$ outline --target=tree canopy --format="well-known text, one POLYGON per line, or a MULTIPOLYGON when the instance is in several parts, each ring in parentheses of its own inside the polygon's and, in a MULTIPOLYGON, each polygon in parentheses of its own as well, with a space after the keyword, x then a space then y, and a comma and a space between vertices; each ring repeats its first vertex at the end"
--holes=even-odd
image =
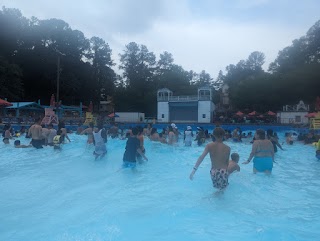
MULTIPOLYGON (((280 50, 278 56, 270 65, 268 71, 264 70, 265 57, 264 53, 257 51, 250 54, 246 59, 227 66, 225 72, 220 71, 217 77, 213 78, 205 69, 198 73, 192 70, 186 70, 174 61, 173 55, 166 51, 157 56, 144 45, 133 42, 128 43, 119 56, 120 64, 116 65, 112 55, 112 50, 106 41, 98 37, 86 38, 81 31, 72 29, 65 21, 58 19, 52 19, 40 20, 35 17, 29 19, 23 16, 19 10, 3 7, 0 13, 0 85, 0 98, 7 98, 11 101, 34 100, 40 99, 48 105, 51 94, 56 93, 58 72, 60 76, 60 99, 66 104, 77 104, 81 101, 85 103, 92 101, 96 104, 101 100, 106 100, 108 96, 113 96, 116 111, 136 111, 145 112, 147 116, 156 116, 156 93, 158 89, 166 87, 173 91, 175 95, 196 95, 198 87, 209 86, 213 88, 216 97, 224 84, 229 85, 229 93, 233 109, 246 108, 264 111, 271 109, 276 110, 285 104, 297 103, 301 98, 311 104, 319 94, 320 84, 320 21, 316 22, 304 36, 293 41, 292 45, 280 50)), ((217 103, 219 98, 214 98, 217 103)))

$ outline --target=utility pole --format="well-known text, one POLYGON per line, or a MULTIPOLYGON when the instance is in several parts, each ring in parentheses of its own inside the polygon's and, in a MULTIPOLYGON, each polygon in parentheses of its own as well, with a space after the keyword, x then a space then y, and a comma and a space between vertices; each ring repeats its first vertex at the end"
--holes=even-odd
POLYGON ((60 54, 58 54, 57 65, 57 90, 56 99, 57 97, 56 103, 59 103, 59 90, 60 74, 60 54))
POLYGON ((60 70, 61 72, 60 65, 60 58, 61 56, 65 56, 66 55, 60 52, 60 51, 55 48, 53 49, 57 54, 57 90, 56 99, 56 103, 59 103, 60 97, 59 99, 59 95, 60 89, 59 91, 60 79, 60 70))

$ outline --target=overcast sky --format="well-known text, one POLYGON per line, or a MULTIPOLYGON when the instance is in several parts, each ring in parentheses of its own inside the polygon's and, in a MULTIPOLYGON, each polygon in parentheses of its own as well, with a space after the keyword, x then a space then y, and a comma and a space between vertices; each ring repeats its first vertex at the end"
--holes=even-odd
POLYGON ((205 69, 214 79, 220 70, 224 71, 226 66, 230 64, 236 64, 242 59, 246 59, 252 51, 260 51, 266 54, 266 60, 265 69, 275 59, 279 51, 285 47, 290 45, 293 40, 305 35, 307 31, 316 21, 320 20, 320 0, 314 0, 166 0, 39 0, 0 0, 0 5, 20 9, 23 15, 27 17, 35 16, 40 19, 58 18, 68 22, 72 28, 82 31, 88 38, 95 36, 103 38, 110 46, 113 51, 113 57, 118 63, 118 54, 122 52, 126 44, 133 42, 146 45, 148 49, 156 54, 158 59, 160 53, 167 51, 172 53, 176 64, 182 65, 185 70, 193 70, 197 72, 205 69))

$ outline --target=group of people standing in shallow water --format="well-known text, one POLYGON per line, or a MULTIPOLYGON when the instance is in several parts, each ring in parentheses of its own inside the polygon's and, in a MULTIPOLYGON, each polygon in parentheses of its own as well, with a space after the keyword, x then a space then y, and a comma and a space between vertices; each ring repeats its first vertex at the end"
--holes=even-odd
MULTIPOLYGON (((87 144, 94 145, 95 149, 93 153, 96 159, 104 157, 107 152, 106 144, 108 138, 118 138, 123 140, 127 140, 123 157, 123 167, 135 167, 137 162, 149 161, 145 154, 144 139, 146 137, 152 141, 175 146, 183 136, 184 145, 190 147, 194 141, 199 146, 207 143, 202 153, 195 164, 190 174, 190 179, 192 180, 198 168, 208 153, 210 155, 211 165, 210 173, 212 181, 214 187, 221 190, 225 189, 228 185, 228 178, 231 173, 235 171, 240 171, 240 167, 238 163, 240 158, 237 153, 232 153, 230 147, 223 142, 231 138, 233 142, 241 142, 243 138, 253 138, 251 142, 252 146, 251 152, 247 160, 242 164, 249 164, 253 159, 253 173, 262 172, 269 174, 273 171, 274 155, 278 148, 283 149, 275 133, 271 130, 265 131, 261 129, 257 129, 253 137, 251 132, 244 136, 239 127, 231 132, 225 130, 220 127, 215 128, 212 135, 201 127, 197 127, 197 132, 195 136, 190 125, 181 134, 174 122, 158 134, 158 130, 150 125, 144 127, 138 126, 133 128, 129 127, 126 131, 120 130, 115 123, 108 131, 103 127, 103 123, 98 121, 97 128, 91 122, 88 128, 84 129, 80 125, 75 134, 83 135, 87 135, 87 144), (231 159, 229 158, 231 153, 231 159)), ((5 126, 3 134, 5 144, 9 144, 9 140, 13 138, 14 135, 18 137, 23 134, 32 139, 29 145, 21 145, 19 140, 15 140, 15 147, 20 148, 33 147, 40 149, 45 145, 52 146, 56 149, 60 150, 63 143, 67 140, 71 143, 67 130, 62 121, 58 126, 58 130, 54 129, 52 123, 46 127, 41 125, 41 119, 39 119, 29 129, 14 134, 10 125, 5 126)), ((291 133, 286 133, 286 140, 287 144, 292 145, 294 140, 291 133)), ((316 146, 320 156, 320 141, 318 137, 314 135, 314 140, 318 139, 319 141, 316 146)), ((311 138, 308 133, 306 141, 311 138)))

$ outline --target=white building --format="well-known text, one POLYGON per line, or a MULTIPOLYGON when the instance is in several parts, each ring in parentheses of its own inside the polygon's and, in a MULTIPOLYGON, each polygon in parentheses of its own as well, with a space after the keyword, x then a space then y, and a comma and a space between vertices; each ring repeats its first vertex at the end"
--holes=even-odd
POLYGON ((298 101, 300 102, 296 105, 289 105, 283 106, 283 111, 277 112, 277 119, 279 123, 286 124, 307 124, 309 123, 309 119, 306 117, 305 117, 308 113, 309 109, 309 105, 304 104, 304 102, 302 101, 298 101))
POLYGON ((215 106, 212 100, 212 91, 210 87, 204 87, 198 89, 198 96, 173 96, 173 92, 166 88, 158 90, 157 95, 157 121, 160 123, 176 122, 177 123, 188 123, 192 122, 201 123, 211 123, 215 106))

